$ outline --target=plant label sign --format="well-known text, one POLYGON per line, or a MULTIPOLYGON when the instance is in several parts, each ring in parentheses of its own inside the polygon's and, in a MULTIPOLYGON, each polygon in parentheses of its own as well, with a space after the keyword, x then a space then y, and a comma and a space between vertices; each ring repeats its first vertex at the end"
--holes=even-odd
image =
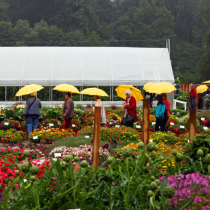
POLYGON ((139 125, 135 125, 137 126, 135 127, 140 129, 142 127, 139 125))
POLYGON ((4 122, 4 125, 7 125, 5 126, 9 125, 9 122, 4 122))
POLYGON ((75 127, 75 124, 72 124, 72 127, 75 127))
POLYGON ((208 130, 208 127, 203 127, 204 130, 208 130))
POLYGON ((121 126, 119 125, 115 125, 115 127, 119 128, 121 126))
POLYGON ((170 125, 174 125, 174 123, 172 122, 170 122, 170 125))
POLYGON ((90 137, 86 135, 85 138, 89 138, 90 137))
POLYGON ((33 139, 38 139, 38 136, 33 136, 33 139))
POLYGON ((185 128, 185 126, 180 125, 180 128, 185 128))
POLYGON ((57 157, 61 157, 61 153, 54 153, 54 156, 57 157))
POLYGON ((152 125, 155 125, 156 123, 157 122, 152 122, 152 125))
POLYGON ((49 123, 49 127, 51 127, 55 125, 53 123, 49 123))
POLYGON ((201 118, 201 121, 205 120, 205 118, 201 118))

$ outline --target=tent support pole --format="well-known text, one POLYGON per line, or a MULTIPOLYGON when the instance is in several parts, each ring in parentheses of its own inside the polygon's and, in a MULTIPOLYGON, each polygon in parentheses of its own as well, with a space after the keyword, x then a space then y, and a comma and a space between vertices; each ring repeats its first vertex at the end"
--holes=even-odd
POLYGON ((110 88, 110 102, 112 100, 111 91, 111 85, 110 88))
POLYGON ((5 103, 7 100, 7 86, 5 86, 5 103))
POLYGON ((113 100, 113 85, 112 87, 112 102, 113 100))
POLYGON ((51 87, 51 102, 53 98, 53 94, 52 85, 51 87))

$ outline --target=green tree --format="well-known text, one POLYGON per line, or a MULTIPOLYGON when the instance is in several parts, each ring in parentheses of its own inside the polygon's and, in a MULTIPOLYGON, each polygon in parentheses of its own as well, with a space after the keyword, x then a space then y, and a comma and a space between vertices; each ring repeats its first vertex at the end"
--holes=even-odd
POLYGON ((0 45, 3 46, 8 46, 12 45, 11 41, 12 29, 12 24, 9 20, 9 22, 5 21, 0 21, 0 45))

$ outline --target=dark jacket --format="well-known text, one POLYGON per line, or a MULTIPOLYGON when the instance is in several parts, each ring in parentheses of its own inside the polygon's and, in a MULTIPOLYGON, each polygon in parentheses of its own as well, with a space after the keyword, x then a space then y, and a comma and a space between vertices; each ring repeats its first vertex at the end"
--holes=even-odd
POLYGON ((72 99, 73 98, 67 98, 64 105, 63 110, 63 114, 65 114, 67 115, 63 118, 66 120, 75 118, 74 117, 74 103, 72 99))
POLYGON ((35 97, 31 97, 27 100, 25 109, 24 113, 24 116, 32 117, 32 116, 36 117, 37 115, 37 118, 40 114, 39 110, 42 106, 40 100, 37 98, 35 97), (30 106, 31 104, 32 104, 31 108, 30 106), (33 102, 34 100, 34 104, 33 102), (28 108, 30 107, 30 109, 28 108))

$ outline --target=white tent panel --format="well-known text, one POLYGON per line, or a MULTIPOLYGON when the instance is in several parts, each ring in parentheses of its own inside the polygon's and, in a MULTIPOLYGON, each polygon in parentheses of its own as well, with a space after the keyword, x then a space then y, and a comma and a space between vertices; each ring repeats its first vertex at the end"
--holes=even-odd
POLYGON ((55 85, 63 83, 67 83, 80 86, 84 85, 95 86, 93 85, 105 86, 125 84, 130 84, 139 86, 149 82, 156 82, 165 81, 173 83, 174 82, 174 78, 168 51, 166 48, 139 48, 117 47, 0 47, 0 70, 1 76, 0 81, 0 85, 16 85, 16 86, 34 83, 44 85, 55 85))

